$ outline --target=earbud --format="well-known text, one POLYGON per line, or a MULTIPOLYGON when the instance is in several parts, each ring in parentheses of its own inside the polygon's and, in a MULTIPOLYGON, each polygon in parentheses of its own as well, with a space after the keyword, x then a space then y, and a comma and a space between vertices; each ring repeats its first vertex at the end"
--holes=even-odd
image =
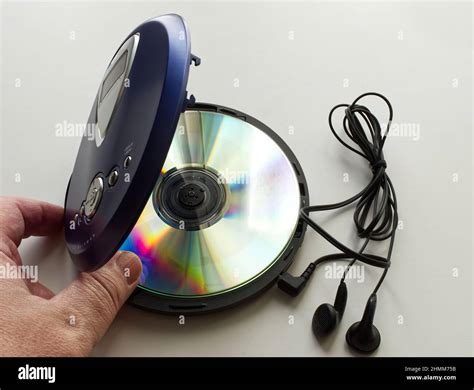
POLYGON ((354 323, 348 330, 346 334, 346 340, 349 346, 360 352, 367 353, 375 351, 380 344, 381 340, 380 334, 377 328, 373 325, 373 321, 375 313, 377 298, 375 294, 372 294, 369 298, 365 308, 363 316, 360 322, 354 323))
POLYGON ((346 306, 347 298, 347 288, 345 282, 341 281, 338 288, 335 300, 334 305, 327 303, 319 306, 313 315, 312 324, 313 333, 318 337, 320 337, 329 334, 338 324, 343 315, 346 306))

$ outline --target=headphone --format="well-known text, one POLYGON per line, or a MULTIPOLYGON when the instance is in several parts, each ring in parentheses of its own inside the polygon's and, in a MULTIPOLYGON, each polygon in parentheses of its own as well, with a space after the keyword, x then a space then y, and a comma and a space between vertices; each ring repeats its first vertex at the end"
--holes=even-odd
POLYGON ((324 256, 309 264, 301 276, 296 277, 286 272, 279 276, 278 287, 291 296, 297 296, 304 288, 317 266, 325 262, 343 260, 350 261, 345 269, 337 290, 334 304, 326 303, 319 306, 313 315, 312 324, 313 333, 319 339, 328 335, 336 328, 344 315, 348 294, 345 280, 349 271, 356 261, 375 267, 383 269, 379 280, 367 301, 362 319, 350 326, 346 334, 346 342, 353 350, 363 353, 372 353, 380 346, 381 336, 374 324, 374 319, 377 302, 377 293, 385 278, 391 263, 391 258, 398 221, 397 201, 394 187, 386 171, 387 166, 383 153, 383 149, 393 117, 392 107, 388 99, 379 93, 368 92, 355 99, 352 104, 338 104, 329 113, 329 127, 336 138, 343 146, 367 160, 372 171, 372 178, 365 188, 350 198, 339 203, 301 207, 300 216, 305 222, 341 252, 324 256), (358 252, 349 248, 335 238, 320 226, 308 215, 312 212, 333 210, 348 206, 357 201, 353 217, 359 237, 365 239, 358 252), (377 118, 368 108, 357 103, 366 96, 375 96, 383 100, 388 108, 389 118, 384 134, 377 118), (342 124, 344 132, 357 149, 346 142, 335 131, 332 120, 334 112, 344 107, 344 118, 342 124), (382 241, 390 239, 386 258, 365 252, 370 241, 382 241))

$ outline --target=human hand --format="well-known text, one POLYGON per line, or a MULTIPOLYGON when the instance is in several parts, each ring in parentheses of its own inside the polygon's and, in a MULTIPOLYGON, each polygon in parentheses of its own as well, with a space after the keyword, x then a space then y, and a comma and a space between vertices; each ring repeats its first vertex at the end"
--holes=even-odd
MULTIPOLYGON (((105 265, 93 273, 81 273, 73 283, 57 295, 40 283, 31 280, 5 277, 0 280, 0 356, 87 356, 109 327, 120 308, 137 285, 141 270, 141 262, 137 256, 129 252, 119 252, 105 265)), ((4 269, 21 266, 22 262, 17 248, 23 239, 32 236, 47 236, 59 231, 63 224, 63 209, 58 206, 35 200, 7 197, 0 197, 0 267, 4 269)))

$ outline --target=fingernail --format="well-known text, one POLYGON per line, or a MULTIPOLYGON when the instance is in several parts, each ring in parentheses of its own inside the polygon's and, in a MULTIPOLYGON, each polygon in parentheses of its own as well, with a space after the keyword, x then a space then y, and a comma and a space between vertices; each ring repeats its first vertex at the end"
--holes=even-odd
POLYGON ((117 261, 117 263, 121 269, 124 275, 127 280, 128 285, 134 284, 138 279, 141 273, 142 269, 142 265, 140 260, 138 256, 133 253, 124 251, 119 254, 117 261))

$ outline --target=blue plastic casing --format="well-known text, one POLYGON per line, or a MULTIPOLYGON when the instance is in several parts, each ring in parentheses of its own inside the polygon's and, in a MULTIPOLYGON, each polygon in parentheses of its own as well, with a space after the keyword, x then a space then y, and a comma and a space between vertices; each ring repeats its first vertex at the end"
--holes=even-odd
MULTIPOLYGON (((106 135, 100 145, 86 131, 82 140, 66 194, 65 207, 65 237, 71 257, 80 270, 89 271, 97 269, 109 260, 119 248, 135 224, 149 197, 159 176, 173 138, 180 114, 186 108, 186 89, 190 63, 194 58, 190 52, 190 37, 184 20, 179 15, 165 15, 147 21, 135 29, 124 41, 137 34, 139 38, 134 57, 128 76, 127 87, 123 89, 109 122, 106 135), (100 202, 92 218, 86 218, 81 208, 88 194, 90 184, 97 176, 103 180, 103 190, 100 202), (109 184, 110 175, 115 169, 119 176, 114 185, 109 184)), ((98 92, 88 120, 88 128, 97 125, 97 108, 100 97, 98 92)))

